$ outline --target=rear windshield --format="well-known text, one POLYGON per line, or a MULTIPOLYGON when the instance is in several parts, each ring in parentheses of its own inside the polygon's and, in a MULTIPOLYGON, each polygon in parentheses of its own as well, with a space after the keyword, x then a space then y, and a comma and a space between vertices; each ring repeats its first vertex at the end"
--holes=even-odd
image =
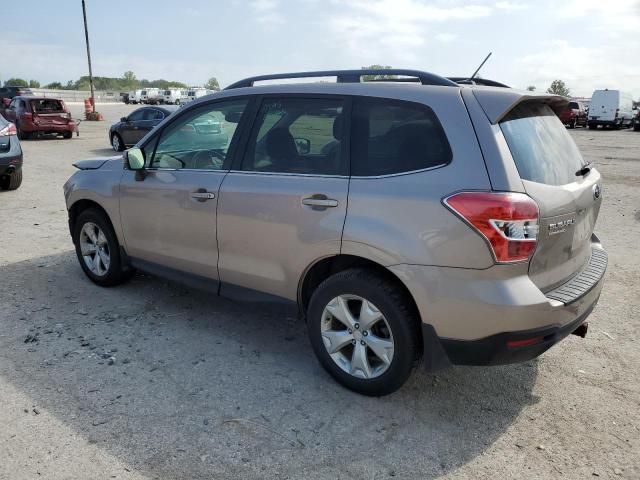
POLYGON ((43 99, 39 100, 32 100, 31 103, 32 111, 35 113, 47 113, 64 112, 64 108, 60 100, 50 99, 43 99))
POLYGON ((582 168, 585 163, 578 149, 570 135, 552 110, 547 105, 532 103, 525 103, 516 107, 500 124, 510 150, 522 179, 550 185, 563 185, 577 181, 576 172, 582 168))

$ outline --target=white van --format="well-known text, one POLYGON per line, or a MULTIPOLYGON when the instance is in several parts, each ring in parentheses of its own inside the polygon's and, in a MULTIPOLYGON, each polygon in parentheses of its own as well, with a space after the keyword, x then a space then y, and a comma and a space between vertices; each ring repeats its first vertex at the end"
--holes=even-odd
POLYGON ((148 103, 149 97, 154 97, 158 95, 159 89, 157 88, 149 88, 141 90, 141 94, 140 99, 140 103, 148 103))
POLYGON ((595 129, 598 125, 607 126, 611 126, 615 128, 626 127, 631 127, 633 116, 632 112, 633 102, 631 95, 617 90, 603 89, 605 90, 595 90, 590 101, 588 117, 588 128, 595 129))
POLYGON ((135 90, 129 92, 129 102, 132 104, 136 104, 140 103, 141 95, 142 90, 135 90))
POLYGON ((187 103, 199 98, 208 94, 206 89, 202 88, 193 88, 186 91, 186 95, 181 98, 181 103, 187 103))
POLYGON ((187 95, 186 90, 174 89, 168 89, 163 91, 164 99, 164 103, 169 104, 174 104, 179 105, 182 101, 182 97, 187 95))

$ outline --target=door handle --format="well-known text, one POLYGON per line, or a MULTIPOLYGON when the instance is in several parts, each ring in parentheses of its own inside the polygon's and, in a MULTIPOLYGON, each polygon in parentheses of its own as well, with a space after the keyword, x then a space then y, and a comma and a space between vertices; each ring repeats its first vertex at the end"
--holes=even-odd
POLYGON ((203 202, 207 200, 213 199, 217 198, 216 197, 215 193, 211 192, 207 192, 207 191, 203 189, 199 189, 198 191, 194 192, 191 193, 191 197, 196 199, 199 201, 203 202))
POLYGON ((306 197, 302 199, 302 205, 310 206, 315 209, 323 209, 330 208, 339 206, 337 200, 326 197, 326 195, 317 194, 310 197, 306 197))

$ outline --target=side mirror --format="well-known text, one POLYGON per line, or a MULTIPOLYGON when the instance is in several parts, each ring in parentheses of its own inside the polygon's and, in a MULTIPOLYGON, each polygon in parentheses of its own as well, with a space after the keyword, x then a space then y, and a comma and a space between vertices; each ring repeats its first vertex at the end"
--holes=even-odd
POLYGON ((126 117, 121 117, 120 121, 123 122, 128 122, 128 118, 126 117))
POLYGON ((129 169, 135 171, 139 171, 144 169, 145 165, 145 160, 143 152, 138 148, 134 147, 126 151, 124 155, 126 164, 129 169))
POLYGON ((311 142, 309 139, 305 138, 296 138, 294 139, 298 153, 298 154, 303 155, 309 154, 311 150, 311 142))

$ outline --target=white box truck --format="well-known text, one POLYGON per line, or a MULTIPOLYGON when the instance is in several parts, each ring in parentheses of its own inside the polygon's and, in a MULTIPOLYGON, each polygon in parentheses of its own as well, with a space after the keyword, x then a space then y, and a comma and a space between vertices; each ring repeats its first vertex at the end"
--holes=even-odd
POLYGON ((604 127, 609 126, 614 128, 631 127, 633 116, 632 110, 633 106, 632 95, 616 90, 604 89, 604 90, 594 90, 589 106, 588 121, 588 127, 593 130, 600 125, 604 127))

